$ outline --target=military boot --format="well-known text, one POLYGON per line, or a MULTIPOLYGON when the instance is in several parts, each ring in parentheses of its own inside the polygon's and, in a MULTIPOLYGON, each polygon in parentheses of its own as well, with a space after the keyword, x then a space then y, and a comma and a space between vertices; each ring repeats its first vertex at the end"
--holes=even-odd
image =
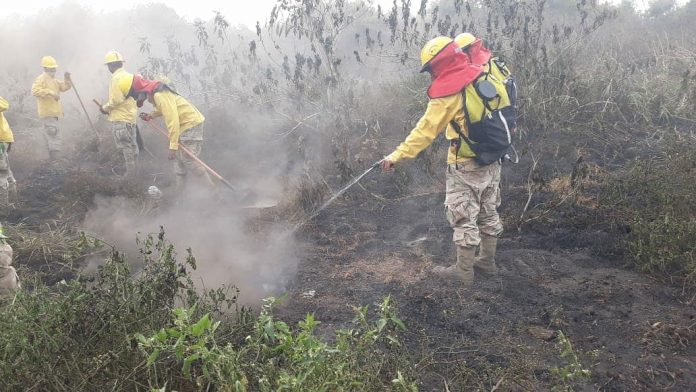
POLYGON ((457 260, 456 264, 448 267, 438 266, 434 267, 433 272, 438 275, 444 278, 452 278, 460 280, 465 286, 469 286, 473 283, 474 275, 473 267, 475 255, 475 247, 469 247, 457 246, 457 260))
POLYGON ((495 258, 497 246, 497 237, 482 234, 481 237, 479 257, 476 259, 475 266, 477 271, 486 276, 495 276, 499 273, 499 269, 496 264, 495 258))

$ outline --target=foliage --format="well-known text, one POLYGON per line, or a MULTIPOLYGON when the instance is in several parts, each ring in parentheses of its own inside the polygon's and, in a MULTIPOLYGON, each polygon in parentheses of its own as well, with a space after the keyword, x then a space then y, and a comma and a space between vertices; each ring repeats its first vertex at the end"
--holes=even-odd
POLYGON ((352 328, 337 330, 332 344, 316 336, 320 322, 309 313, 294 332, 285 322, 274 319, 272 312, 276 299, 267 299, 249 334, 242 342, 223 344, 217 332, 221 322, 213 322, 207 313, 199 319, 191 319, 195 309, 174 308, 172 324, 148 337, 137 335, 140 347, 146 352, 148 366, 160 364, 180 366, 184 377, 193 380, 199 389, 208 389, 213 385, 220 391, 257 391, 382 390, 414 391, 417 387, 396 367, 400 345, 397 332, 406 328, 396 315, 392 301, 388 296, 379 304, 376 322, 368 322, 368 307, 357 308, 352 328))
POLYGON ((559 330, 557 336, 557 348, 561 358, 565 362, 562 366, 551 368, 551 374, 559 382, 551 390, 564 391, 571 390, 570 385, 583 379, 591 377, 591 371, 584 366, 575 352, 569 339, 563 332, 559 330))
MULTIPOLYGON (((6 299, 0 309, 0 341, 5 348, 0 359, 0 385, 2 390, 22 390, 26 388, 41 390, 105 390, 142 389, 148 382, 142 371, 145 367, 133 337, 136 332, 150 333, 157 330, 168 321, 170 310, 178 304, 196 303, 200 313, 219 312, 235 304, 235 296, 220 295, 220 290, 198 295, 187 272, 195 267, 195 260, 189 252, 184 263, 176 262, 173 247, 166 242, 162 231, 157 237, 148 236, 142 244, 142 268, 135 277, 121 254, 115 251, 99 270, 98 275, 92 280, 85 277, 64 281, 53 287, 47 287, 39 280, 24 283, 33 290, 19 291, 14 298, 6 299)), ((177 373, 161 367, 158 371, 160 377, 176 380, 177 373)), ((240 311, 239 323, 245 322, 244 312, 240 311)))
POLYGON ((696 147, 693 141, 684 139, 672 143, 673 148, 658 155, 631 163, 627 168, 609 176, 605 192, 602 195, 603 202, 608 206, 615 225, 622 227, 627 234, 621 243, 631 260, 643 271, 676 277, 691 289, 696 288, 696 250, 693 246, 696 242, 696 201, 693 196, 696 186, 693 179, 696 174, 696 164, 693 159, 693 152, 696 147))
POLYGON ((353 328, 338 331, 331 344, 318 336, 316 329, 321 323, 308 314, 295 331, 284 322, 274 319, 272 311, 276 299, 269 299, 255 320, 248 309, 237 307, 235 289, 221 288, 199 294, 188 273, 196 267, 195 259, 189 250, 183 262, 177 262, 174 249, 161 231, 156 237, 148 236, 141 244, 142 268, 134 273, 120 253, 115 250, 93 279, 78 277, 48 288, 38 279, 27 284, 34 289, 21 291, 0 303, 0 343, 5 348, 0 359, 0 390, 20 390, 24 389, 85 391, 100 390, 180 390, 203 389, 214 385, 219 390, 382 390, 386 388, 403 391, 414 390, 407 358, 402 351, 398 335, 405 327, 396 315, 393 302, 387 297, 378 305, 376 322, 369 321, 367 306, 357 309, 353 328))

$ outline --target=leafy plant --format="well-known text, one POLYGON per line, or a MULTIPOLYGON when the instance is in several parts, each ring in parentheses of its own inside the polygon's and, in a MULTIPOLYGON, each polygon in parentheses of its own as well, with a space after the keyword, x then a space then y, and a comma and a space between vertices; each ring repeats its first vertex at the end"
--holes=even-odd
POLYGON ((357 308, 353 328, 336 331, 335 343, 328 343, 316 335, 316 329, 321 323, 309 313, 294 331, 285 322, 274 319, 272 313, 276 298, 267 299, 249 334, 242 341, 221 343, 217 331, 220 324, 211 320, 208 313, 197 320, 190 317, 194 309, 173 309, 172 327, 164 328, 148 337, 138 334, 139 347, 147 353, 147 366, 165 365, 173 361, 181 365, 183 376, 195 382, 198 388, 206 389, 213 385, 222 390, 237 391, 258 390, 262 391, 339 390, 385 390, 413 391, 417 388, 397 365, 405 365, 396 362, 399 347, 398 332, 406 328, 398 318, 391 300, 388 296, 378 306, 376 322, 368 322, 368 307, 357 308))
POLYGON ((559 383, 552 390, 563 391, 571 390, 570 385, 581 380, 591 376, 591 371, 582 364, 569 339, 563 332, 559 330, 557 336, 557 341, 556 346, 564 363, 562 366, 555 367, 551 368, 551 374, 559 383))

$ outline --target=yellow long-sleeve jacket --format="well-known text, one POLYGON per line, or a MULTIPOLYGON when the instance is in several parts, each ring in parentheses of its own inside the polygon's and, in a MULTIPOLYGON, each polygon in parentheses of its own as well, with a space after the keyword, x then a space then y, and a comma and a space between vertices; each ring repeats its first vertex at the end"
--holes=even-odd
POLYGON ((174 150, 178 150, 180 135, 186 131, 198 125, 202 124, 205 120, 204 116, 190 103, 184 98, 179 95, 167 90, 154 93, 154 103, 156 110, 150 115, 154 118, 162 116, 169 132, 169 141, 170 139, 169 149, 174 150))
MULTIPOLYGON (((453 120, 458 124, 463 135, 468 137, 469 135, 463 109, 464 101, 462 93, 441 98, 431 99, 425 113, 408 136, 387 159, 395 163, 403 159, 413 159, 423 150, 428 147, 437 136, 445 129, 445 138, 451 141, 459 139, 459 136, 450 123, 453 120)), ((483 105, 482 101, 477 92, 474 84, 469 84, 465 90, 469 110, 470 122, 475 123, 479 122, 483 116, 490 112, 483 105)), ((474 158, 475 154, 466 142, 462 141, 458 150, 454 147, 449 148, 447 160, 447 164, 453 164, 474 158)), ((490 103, 491 109, 495 109, 511 105, 502 79, 496 79, 495 73, 491 71, 490 80, 497 80, 494 84, 500 99, 490 103)), ((500 72, 496 66, 497 74, 500 72)))
MULTIPOLYGON (((423 150, 429 146, 440 133, 446 130, 445 137, 449 140, 455 140, 459 137, 449 124, 452 119, 459 124, 462 133, 468 137, 468 133, 463 112, 463 96, 459 93, 449 96, 430 100, 425 113, 404 141, 386 158, 395 163, 405 159, 413 159, 423 150)), ((449 149, 447 160, 448 165, 458 162, 462 162, 468 159, 472 159, 475 155, 465 143, 460 149, 458 156, 454 148, 449 149)))
POLYGON ((63 111, 61 102, 53 97, 60 95, 59 94, 68 90, 72 87, 70 81, 59 81, 45 72, 36 78, 32 86, 31 93, 37 99, 38 115, 40 118, 53 117, 57 117, 59 118, 63 116, 63 111))
POLYGON ((0 142, 9 143, 14 142, 14 139, 12 131, 3 113, 9 108, 9 102, 0 96, 0 142))
POLYGON ((132 82, 133 74, 129 73, 122 68, 120 68, 112 74, 112 76, 109 88, 109 100, 101 108, 108 113, 108 120, 112 122, 125 122, 133 124, 136 123, 137 117, 137 106, 136 102, 132 97, 128 97, 123 94, 119 85, 129 78, 132 82))

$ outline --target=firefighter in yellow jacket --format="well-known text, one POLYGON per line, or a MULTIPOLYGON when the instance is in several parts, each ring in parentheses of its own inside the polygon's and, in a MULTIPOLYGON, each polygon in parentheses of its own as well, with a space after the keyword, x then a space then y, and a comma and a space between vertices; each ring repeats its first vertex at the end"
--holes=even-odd
POLYGON ((70 73, 65 72, 63 82, 55 78, 58 65, 55 59, 50 56, 44 56, 41 61, 44 72, 35 79, 31 89, 32 95, 37 99, 38 115, 44 125, 44 135, 50 156, 54 159, 61 158, 63 148, 61 131, 59 125, 59 121, 63 116, 63 109, 60 100, 60 94, 70 89, 72 85, 70 73))
POLYGON ((108 68, 112 75, 109 87, 109 99, 101 108, 101 112, 108 115, 108 120, 112 125, 112 131, 116 147, 122 152, 125 164, 125 177, 133 176, 136 170, 136 164, 139 153, 136 134, 137 108, 136 101, 128 95, 133 81, 133 75, 123 68, 124 59, 119 52, 113 51, 105 54, 104 63, 108 68))
POLYGON ((14 141, 13 133, 3 113, 9 108, 9 102, 0 96, 0 207, 5 207, 9 206, 9 193, 16 193, 16 182, 10 167, 9 160, 9 154, 12 144, 14 141))
POLYGON ((208 186, 214 184, 207 171, 197 163, 179 147, 183 146, 191 153, 196 156, 200 154, 203 142, 203 124, 205 119, 198 109, 166 84, 160 81, 143 79, 140 75, 134 75, 131 95, 136 97, 139 107, 146 98, 156 109, 151 113, 144 113, 140 115, 143 120, 148 121, 162 116, 169 134, 169 150, 168 159, 174 161, 174 169, 177 187, 180 191, 184 187, 186 179, 189 173, 193 173, 199 178, 203 179, 208 186))
MULTIPOLYGON (((497 274, 498 269, 494 260, 498 237, 503 230, 497 211, 500 201, 500 165, 499 161, 486 165, 481 165, 474 159, 477 155, 468 143, 459 143, 460 135, 449 124, 455 124, 464 134, 468 134, 467 124, 471 119, 464 118, 465 99, 473 99, 468 88, 483 72, 483 65, 471 62, 471 58, 464 54, 453 40, 447 37, 437 37, 428 42, 421 51, 422 72, 426 71, 431 74, 432 81, 428 90, 429 102, 425 113, 405 140, 391 154, 384 158, 381 164, 383 170, 390 170, 395 164, 407 159, 414 158, 422 151, 445 129, 445 136, 451 143, 447 159, 445 208, 446 216, 454 232, 453 238, 457 251, 457 263, 449 267, 435 267, 434 272, 443 277, 459 279, 466 286, 472 285, 474 278, 474 269, 485 275, 497 274), (481 245, 479 258, 475 258, 476 248, 481 245)), ((505 93, 499 90, 501 97, 505 93)))

